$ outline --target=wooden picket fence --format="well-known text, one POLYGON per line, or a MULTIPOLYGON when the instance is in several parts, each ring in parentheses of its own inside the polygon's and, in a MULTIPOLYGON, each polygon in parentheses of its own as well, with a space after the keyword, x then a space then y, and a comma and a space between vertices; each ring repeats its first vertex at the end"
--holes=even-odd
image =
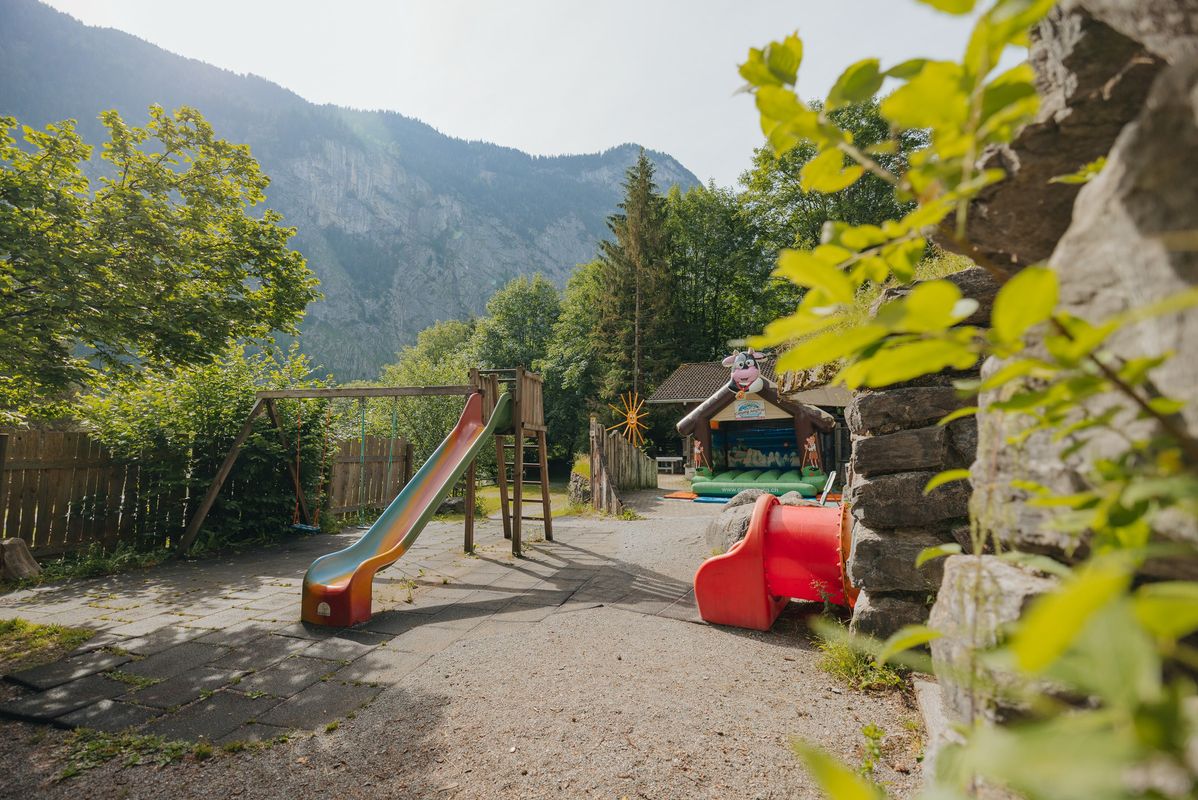
MULTIPOLYGON (((97 442, 80 432, 14 430, 0 433, 0 538, 22 537, 36 556, 54 555, 84 549, 94 542, 108 547, 121 542, 161 545, 181 531, 186 521, 184 489, 177 486, 166 487, 142 463, 117 460, 97 442)), ((148 454, 145 463, 153 463, 154 454, 148 454)))
POLYGON ((329 512, 343 514, 360 508, 383 508, 389 504, 411 477, 413 462, 412 445, 403 438, 390 438, 370 435, 366 437, 364 451, 360 440, 342 441, 334 455, 329 486, 330 503, 329 512))
POLYGON ((629 443, 625 437, 615 432, 608 432, 596 418, 592 417, 590 421, 590 457, 592 506, 596 510, 612 514, 620 514, 623 510, 623 504, 619 496, 619 491, 656 488, 658 479, 655 461, 638 448, 629 443))

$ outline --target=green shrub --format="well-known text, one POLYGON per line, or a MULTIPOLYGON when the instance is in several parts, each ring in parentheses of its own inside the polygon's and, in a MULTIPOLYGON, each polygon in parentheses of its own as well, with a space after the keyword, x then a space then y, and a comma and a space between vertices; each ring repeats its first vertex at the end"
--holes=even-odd
MULTIPOLYGON (((85 425, 117 457, 138 463, 143 494, 161 494, 201 498, 253 406, 257 390, 316 386, 308 360, 293 346, 289 352, 255 351, 239 345, 211 364, 168 373, 149 369, 136 377, 113 379, 95 394, 82 399, 78 411, 85 425)), ((297 413, 302 414, 301 465, 303 480, 313 509, 324 500, 317 496, 323 447, 324 401, 279 400, 276 405, 290 445, 286 452, 266 413, 259 416, 194 545, 197 550, 270 540, 288 532, 295 507, 295 494, 286 463, 295 458, 297 413)), ((134 549, 141 550, 162 539, 160 531, 148 531, 134 549)))

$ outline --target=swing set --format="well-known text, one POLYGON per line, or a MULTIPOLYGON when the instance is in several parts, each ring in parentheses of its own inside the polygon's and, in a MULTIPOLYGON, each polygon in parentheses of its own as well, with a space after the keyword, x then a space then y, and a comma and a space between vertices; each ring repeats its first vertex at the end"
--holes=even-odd
MULTIPOLYGON (((184 556, 194 543, 258 417, 266 413, 286 453, 293 450, 276 405, 279 400, 298 400, 294 455, 286 464, 296 494, 291 527, 306 534, 319 531, 321 503, 326 485, 326 465, 330 448, 332 405, 327 408, 322 428, 322 451, 316 496, 317 508, 312 512, 302 482, 303 399, 356 399, 358 403, 359 433, 357 514, 359 523, 365 523, 365 507, 374 499, 384 506, 411 477, 412 462, 410 444, 402 454, 396 452, 399 397, 459 396, 466 398, 480 393, 486 414, 491 414, 501 393, 508 393, 513 416, 508 426, 494 433, 504 535, 512 541, 512 554, 520 556, 522 520, 536 520, 544 522, 546 539, 552 539, 552 519, 549 498, 546 433, 540 376, 520 368, 505 370, 471 370, 469 385, 292 389, 256 392, 256 400, 179 542, 178 553, 184 556), (373 398, 391 398, 391 434, 387 447, 385 478, 381 499, 369 496, 368 461, 381 461, 381 457, 367 455, 366 402, 373 398), (539 487, 539 497, 524 497, 524 484, 531 482, 539 487), (541 505, 541 516, 525 514, 525 504, 541 505), (395 467, 401 463, 403 472, 396 484, 395 467)), ((473 459, 465 472, 465 553, 473 552, 476 475, 473 459)))
MULTIPOLYGON (((392 398, 391 433, 388 445, 385 486, 388 490, 395 486, 394 469, 398 461, 404 461, 404 474, 399 478, 405 483, 410 469, 410 453, 396 454, 398 398, 402 397, 467 396, 474 390, 468 385, 448 386, 329 388, 258 391, 251 409, 180 540, 178 551, 184 555, 193 544, 233 467, 259 416, 266 413, 286 453, 294 451, 294 457, 288 460, 287 468, 295 493, 292 528, 309 533, 319 531, 321 508, 311 509, 302 483, 301 462, 303 426, 302 401, 312 399, 354 399, 358 400, 359 434, 357 515, 360 523, 365 522, 365 509, 368 503, 366 413, 366 402, 373 398, 392 398), (276 401, 285 399, 299 401, 294 449, 282 422, 276 401)), ((333 471, 331 467, 326 471, 331 444, 332 408, 330 404, 322 424, 322 451, 316 498, 321 499, 333 471)))

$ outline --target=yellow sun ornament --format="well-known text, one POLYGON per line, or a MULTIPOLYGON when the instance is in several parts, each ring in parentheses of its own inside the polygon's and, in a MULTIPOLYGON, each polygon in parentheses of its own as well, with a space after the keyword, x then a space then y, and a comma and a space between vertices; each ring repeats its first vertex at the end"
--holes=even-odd
POLYGON ((608 431, 622 429, 622 433, 629 442, 638 447, 643 445, 645 441, 642 431, 648 428, 642 420, 648 415, 641 411, 644 403, 634 391, 621 396, 622 408, 609 403, 610 408, 624 418, 619 422, 607 428, 608 431))

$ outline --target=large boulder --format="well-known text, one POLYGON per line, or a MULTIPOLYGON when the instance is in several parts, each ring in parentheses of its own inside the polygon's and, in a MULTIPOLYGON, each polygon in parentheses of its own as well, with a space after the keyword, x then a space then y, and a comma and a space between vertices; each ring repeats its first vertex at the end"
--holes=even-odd
POLYGON ((1011 718, 1023 712, 1014 701, 1004 698, 1003 686, 1010 682, 1001 675, 984 667, 978 656, 998 643, 1009 625, 1018 620, 1029 603, 1055 586, 1055 580, 991 556, 951 556, 944 563, 944 576, 937 599, 931 611, 928 624, 943 635, 931 643, 934 667, 941 684, 946 710, 955 721, 967 724, 978 718, 991 720, 1011 718))
POLYGON ((858 596, 853 612, 850 628, 854 633, 879 639, 885 639, 906 625, 923 623, 927 620, 929 611, 926 594, 873 593, 863 590, 858 596))
POLYGON ((946 427, 932 426, 888 434, 854 439, 851 458, 852 471, 856 475, 866 476, 909 471, 938 469, 946 462, 948 438, 946 427))
POLYGON ((0 541, 0 579, 7 581, 15 581, 37 577, 41 573, 41 568, 32 555, 27 543, 21 538, 7 538, 0 541))
POLYGON ((933 386, 929 387, 914 387, 856 394, 845 410, 846 421, 852 433, 858 436, 873 436, 891 433, 901 430, 933 425, 948 414, 972 403, 971 399, 962 398, 952 386, 933 386))
POLYGON ((572 472, 569 478, 567 488, 567 496, 570 503, 574 505, 590 505, 592 497, 591 492, 591 483, 588 477, 572 472))
POLYGON ((755 504, 758 498, 766 494, 765 490, 753 488, 749 488, 741 491, 728 500, 725 506, 725 510, 731 508, 744 505, 751 505, 755 504))
POLYGON ((847 567, 851 585, 870 592, 935 592, 939 588, 943 570, 943 559, 934 559, 917 568, 914 563, 923 549, 954 541, 952 530, 904 529, 876 531, 859 524, 854 526, 851 552, 847 567))
POLYGON ((869 528, 906 528, 936 524, 967 516, 969 509, 970 485, 968 481, 956 481, 945 484, 925 495, 924 488, 938 472, 918 471, 868 477, 854 474, 847 497, 854 519, 869 528))
POLYGON ((753 504, 743 504, 736 506, 725 506, 721 513, 710 521, 705 533, 705 540, 708 550, 712 554, 721 554, 726 552, 737 542, 744 538, 747 533, 754 506, 753 504))

